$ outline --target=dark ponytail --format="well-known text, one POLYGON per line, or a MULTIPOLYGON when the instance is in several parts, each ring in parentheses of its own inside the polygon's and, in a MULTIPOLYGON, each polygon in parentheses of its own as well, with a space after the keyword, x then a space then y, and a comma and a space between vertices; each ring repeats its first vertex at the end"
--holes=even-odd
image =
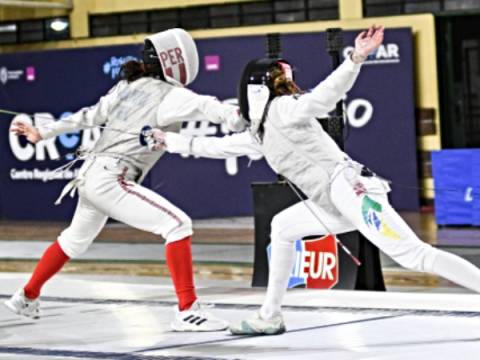
POLYGON ((130 83, 135 81, 145 76, 148 76, 143 62, 134 60, 130 60, 132 61, 125 62, 121 67, 122 74, 122 78, 126 80, 130 83))
POLYGON ((153 63, 145 63, 141 61, 132 60, 122 64, 121 68, 122 78, 126 80, 130 83, 135 81, 143 77, 151 77, 165 81, 165 77, 163 76, 163 72, 160 64, 158 61, 153 63))
POLYGON ((276 66, 270 71, 271 77, 271 84, 274 91, 275 96, 290 95, 301 93, 300 89, 293 80, 287 79, 283 71, 280 67, 276 66))

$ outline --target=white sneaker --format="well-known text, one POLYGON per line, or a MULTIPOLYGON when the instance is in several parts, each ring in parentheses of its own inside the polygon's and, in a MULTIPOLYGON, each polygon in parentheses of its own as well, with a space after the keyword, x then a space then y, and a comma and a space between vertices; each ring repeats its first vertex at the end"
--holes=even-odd
POLYGON ((235 335, 276 335, 284 333, 286 329, 282 315, 279 313, 275 314, 271 319, 263 319, 260 314, 260 312, 256 312, 251 318, 244 320, 237 324, 231 325, 230 328, 231 333, 235 335))
POLYGON ((189 310, 180 311, 175 306, 175 318, 171 324, 172 331, 187 332, 221 331, 228 328, 228 323, 225 321, 204 310, 198 300, 193 303, 189 310))
POLYGON ((38 299, 31 300, 25 297, 23 288, 17 291, 10 299, 4 301, 4 305, 9 309, 16 314, 35 319, 40 319, 40 303, 38 299))

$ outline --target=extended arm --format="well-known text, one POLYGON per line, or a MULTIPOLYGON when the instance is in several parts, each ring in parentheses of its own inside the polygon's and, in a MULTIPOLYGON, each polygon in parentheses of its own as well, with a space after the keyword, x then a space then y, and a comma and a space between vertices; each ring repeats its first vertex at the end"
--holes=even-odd
POLYGON ((262 158, 263 154, 260 147, 248 131, 243 132, 222 137, 192 137, 170 132, 163 132, 158 129, 153 129, 147 142, 151 150, 166 150, 171 153, 176 153, 186 155, 192 155, 200 157, 219 159, 223 159, 232 157, 247 156, 256 160, 262 158))
POLYGON ((65 133, 73 132, 77 130, 94 127, 102 124, 107 121, 108 115, 117 96, 122 87, 123 83, 121 81, 111 89, 106 95, 102 96, 96 104, 92 106, 83 108, 71 115, 58 121, 52 121, 36 124, 36 126, 42 139, 46 139, 65 133))
MULTIPOLYGON (((379 47, 383 40, 383 34, 384 28, 372 26, 368 31, 363 32, 357 36, 353 53, 349 55, 341 65, 309 93, 301 96, 296 101, 284 102, 285 106, 280 111, 289 113, 294 121, 302 121, 310 119, 313 117, 320 117, 324 116, 334 108, 336 104, 352 87, 359 73, 361 65, 368 55, 379 47)), ((278 104, 282 108, 282 101, 278 104)))
POLYGON ((254 140, 249 132, 246 131, 241 133, 229 135, 222 137, 191 137, 185 136, 175 133, 165 133, 165 145, 168 152, 209 158, 222 159, 233 157, 248 156, 254 159, 260 159, 263 155, 260 147, 254 140))
POLYGON ((109 91, 109 93, 101 98, 97 104, 91 107, 85 108, 59 121, 37 119, 35 126, 30 123, 20 120, 14 121, 9 129, 17 135, 26 137, 29 142, 33 143, 65 133, 73 132, 80 129, 87 128, 102 124, 106 121, 112 103, 117 95, 121 82, 109 91))
POLYGON ((161 104, 158 111, 158 125, 162 127, 176 122, 199 121, 209 121, 216 124, 225 123, 230 131, 241 131, 244 127, 244 123, 241 118, 237 107, 232 105, 220 102, 215 97, 202 95, 197 94, 185 88, 178 88, 172 89, 161 104))

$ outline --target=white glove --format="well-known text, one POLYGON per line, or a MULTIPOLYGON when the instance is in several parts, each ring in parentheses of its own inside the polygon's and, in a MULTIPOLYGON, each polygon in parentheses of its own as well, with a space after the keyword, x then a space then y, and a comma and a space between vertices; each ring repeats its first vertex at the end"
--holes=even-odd
POLYGON ((162 130, 158 129, 150 129, 148 130, 147 130, 142 133, 144 140, 145 141, 147 145, 146 145, 150 151, 161 151, 165 150, 166 146, 165 139, 165 134, 162 130))
POLYGON ((246 123, 242 116, 241 117, 240 111, 238 107, 232 106, 228 111, 226 115, 225 123, 229 131, 236 132, 240 132, 246 129, 246 123))

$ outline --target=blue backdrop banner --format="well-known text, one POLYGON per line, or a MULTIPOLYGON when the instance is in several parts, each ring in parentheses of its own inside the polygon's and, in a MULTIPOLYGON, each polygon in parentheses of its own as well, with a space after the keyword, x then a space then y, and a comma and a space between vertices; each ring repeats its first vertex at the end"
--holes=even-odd
POLYGON ((436 220, 438 225, 480 225, 480 199, 479 195, 480 183, 480 149, 456 149, 454 150, 444 150, 432 152, 432 163, 435 191, 435 210, 436 220))
MULTIPOLYGON (((386 31, 384 44, 365 64, 356 84, 346 99, 346 110, 350 124, 346 142, 346 149, 354 159, 364 163, 377 173, 402 185, 417 185, 416 141, 414 111, 412 51, 412 35, 410 29, 392 29, 386 31)), ((127 45, 0 55, 0 107, 33 115, 20 115, 35 122, 35 117, 48 117, 59 118, 84 106, 94 104, 118 79, 121 64, 140 55, 141 45, 127 45)), ((14 116, 0 115, 0 217, 7 219, 69 219, 77 202, 65 199, 61 206, 54 206, 53 202, 67 181, 75 176, 75 169, 52 181, 45 181, 50 171, 68 162, 78 145, 90 146, 100 136, 100 129, 89 129, 32 145, 7 133, 14 116)), ((252 211, 250 183, 254 181, 269 181, 276 178, 264 160, 250 162, 248 158, 221 160, 198 159, 167 155, 153 168, 146 180, 147 185, 167 198, 194 218, 250 215, 252 211)), ((191 87, 197 93, 216 95, 220 100, 235 101, 237 85, 244 65, 253 58, 263 57, 265 38, 260 36, 197 40, 200 58, 200 74, 191 87)), ((283 56, 294 64, 297 81, 302 88, 307 89, 313 87, 331 72, 331 60, 325 49, 325 34, 321 33, 283 34, 283 56)), ((418 191, 394 188, 391 197, 393 205, 401 210, 418 210, 418 191)), ((225 129, 205 122, 185 124, 182 130, 184 134, 221 136, 226 133, 225 129)), ((345 32, 345 44, 352 44, 356 31, 345 32)))

